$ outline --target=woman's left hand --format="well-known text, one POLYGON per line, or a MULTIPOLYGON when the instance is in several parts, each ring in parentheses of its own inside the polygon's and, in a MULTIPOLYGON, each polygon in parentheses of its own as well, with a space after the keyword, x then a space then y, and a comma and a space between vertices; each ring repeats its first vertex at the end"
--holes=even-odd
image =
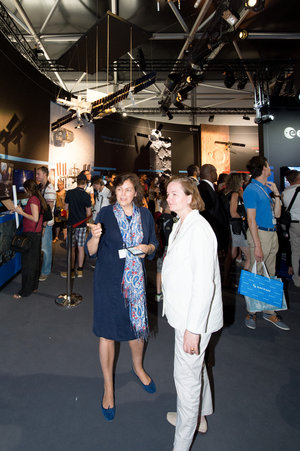
POLYGON ((200 338, 199 334, 195 334, 187 330, 186 330, 184 334, 183 347, 184 352, 188 353, 192 355, 194 354, 199 355, 199 346, 200 338))
POLYGON ((143 255, 138 256, 141 258, 145 258, 146 255, 150 253, 150 251, 151 245, 141 244, 137 245, 139 246, 135 246, 143 252, 143 255))

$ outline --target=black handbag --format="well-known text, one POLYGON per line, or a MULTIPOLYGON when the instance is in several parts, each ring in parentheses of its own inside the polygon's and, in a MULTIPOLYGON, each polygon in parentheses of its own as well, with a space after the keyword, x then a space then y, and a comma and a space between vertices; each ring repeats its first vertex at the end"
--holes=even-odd
POLYGON ((32 242, 30 236, 26 236, 25 234, 15 234, 12 240, 11 245, 11 249, 16 252, 25 253, 30 249, 32 242))
POLYGON ((43 222, 48 222, 52 220, 53 218, 52 211, 50 205, 47 204, 47 209, 43 211, 43 222))

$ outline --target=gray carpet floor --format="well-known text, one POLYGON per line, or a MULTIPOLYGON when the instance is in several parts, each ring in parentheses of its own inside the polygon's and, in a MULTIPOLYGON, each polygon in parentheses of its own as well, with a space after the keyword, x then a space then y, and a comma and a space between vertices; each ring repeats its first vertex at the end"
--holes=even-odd
MULTIPOLYGON (((40 282, 38 292, 17 302, 11 295, 20 288, 20 273, 0 290, 0 451, 172 451, 174 429, 166 420, 166 412, 176 410, 176 397, 172 374, 174 334, 161 314, 161 305, 154 301, 155 263, 148 264, 148 298, 151 333, 145 355, 145 367, 156 382, 157 392, 151 395, 143 390, 132 374, 129 348, 126 342, 119 346, 115 378, 116 416, 114 422, 108 423, 103 418, 100 407, 103 382, 98 359, 98 341, 92 332, 92 289, 93 271, 90 260, 86 261, 83 279, 74 280, 73 292, 83 295, 83 303, 72 309, 65 309, 54 304, 56 297, 66 291, 66 280, 60 277, 59 272, 65 269, 65 251, 58 241, 54 246, 54 270, 45 282, 40 282)), ((300 290, 287 280, 286 291, 289 309, 281 315, 291 328, 289 332, 282 331, 262 319, 259 314, 256 331, 247 329, 244 324, 245 309, 243 297, 232 291, 223 291, 225 324, 222 332, 214 337, 208 360, 215 402, 215 412, 208 420, 208 431, 206 435, 196 434, 192 451, 298 451, 300 446, 300 290)), ((232 276, 238 278, 238 270, 232 276)))

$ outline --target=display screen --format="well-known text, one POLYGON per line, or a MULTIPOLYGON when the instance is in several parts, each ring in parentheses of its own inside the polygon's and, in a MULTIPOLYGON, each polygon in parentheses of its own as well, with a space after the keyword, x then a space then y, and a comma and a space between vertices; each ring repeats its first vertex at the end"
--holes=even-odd
POLYGON ((25 190, 23 186, 24 182, 29 179, 33 179, 34 177, 34 172, 31 170, 27 170, 15 169, 13 173, 13 184, 16 185, 16 189, 18 193, 25 192, 25 190))
POLYGON ((0 199, 2 198, 3 199, 8 198, 12 196, 13 171, 13 164, 5 161, 0 160, 0 199))

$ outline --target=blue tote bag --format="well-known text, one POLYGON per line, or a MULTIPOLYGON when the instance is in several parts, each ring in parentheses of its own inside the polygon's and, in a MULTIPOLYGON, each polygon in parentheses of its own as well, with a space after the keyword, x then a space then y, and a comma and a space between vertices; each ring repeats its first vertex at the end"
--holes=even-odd
POLYGON ((283 284, 281 280, 276 278, 270 278, 264 263, 262 261, 264 276, 257 274, 256 261, 251 272, 243 270, 242 269, 239 283, 238 292, 245 296, 248 311, 253 312, 269 310, 286 310, 287 308, 283 290, 283 284))

